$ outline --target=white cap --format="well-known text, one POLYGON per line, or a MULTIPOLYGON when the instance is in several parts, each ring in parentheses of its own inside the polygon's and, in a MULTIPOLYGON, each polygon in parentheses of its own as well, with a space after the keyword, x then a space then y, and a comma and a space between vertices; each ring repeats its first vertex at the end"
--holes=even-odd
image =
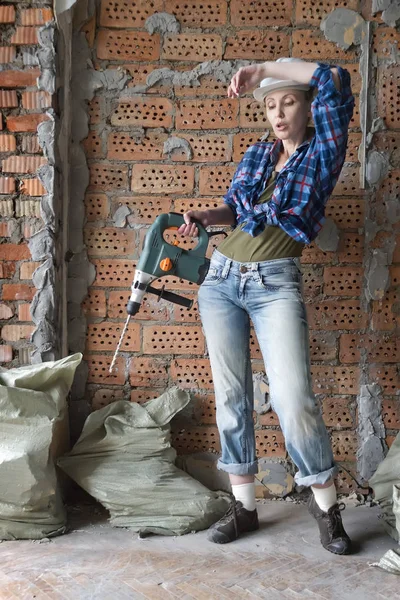
MULTIPOLYGON (((311 88, 308 84, 302 84, 293 80, 283 79, 285 80, 280 80, 270 77, 267 78, 262 80, 259 87, 253 93, 254 98, 259 102, 263 102, 266 96, 273 91, 283 89, 293 89, 307 91, 311 88)), ((301 60, 303 59, 296 58, 280 58, 275 62, 305 62, 301 60)))

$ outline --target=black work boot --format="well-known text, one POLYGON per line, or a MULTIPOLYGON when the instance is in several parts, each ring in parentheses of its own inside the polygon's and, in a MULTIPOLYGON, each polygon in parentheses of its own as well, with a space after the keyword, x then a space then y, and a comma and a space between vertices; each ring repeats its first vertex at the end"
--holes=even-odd
POLYGON ((240 501, 233 500, 232 504, 225 515, 217 522, 210 527, 207 534, 207 539, 212 542, 221 544, 231 542, 235 540, 243 533, 254 531, 259 529, 257 510, 251 511, 246 510, 240 501))
POLYGON ((320 533, 320 540, 324 548, 333 553, 342 555, 351 553, 351 541, 344 529, 340 512, 344 508, 344 504, 340 505, 337 503, 326 512, 321 509, 316 502, 313 493, 308 501, 308 509, 310 513, 317 521, 320 533))

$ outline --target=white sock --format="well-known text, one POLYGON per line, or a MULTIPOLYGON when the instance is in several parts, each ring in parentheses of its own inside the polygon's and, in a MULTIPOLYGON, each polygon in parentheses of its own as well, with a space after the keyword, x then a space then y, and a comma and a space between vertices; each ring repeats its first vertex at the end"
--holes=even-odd
POLYGON ((243 505, 246 510, 251 511, 255 510, 256 506, 255 501, 255 482, 236 485, 231 485, 233 494, 236 500, 240 501, 243 505))
POLYGON ((315 500, 320 509, 326 512, 337 502, 337 495, 336 488, 334 483, 328 487, 324 488, 318 488, 311 486, 311 488, 315 498, 315 500))

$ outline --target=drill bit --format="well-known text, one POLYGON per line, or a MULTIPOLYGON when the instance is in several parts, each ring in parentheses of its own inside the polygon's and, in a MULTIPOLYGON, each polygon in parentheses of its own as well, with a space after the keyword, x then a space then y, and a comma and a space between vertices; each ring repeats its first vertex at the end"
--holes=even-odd
POLYGON ((113 370, 121 345, 127 329, 130 321, 131 315, 128 315, 128 316, 121 334, 116 350, 114 354, 112 362, 109 369, 109 373, 111 374, 113 370))

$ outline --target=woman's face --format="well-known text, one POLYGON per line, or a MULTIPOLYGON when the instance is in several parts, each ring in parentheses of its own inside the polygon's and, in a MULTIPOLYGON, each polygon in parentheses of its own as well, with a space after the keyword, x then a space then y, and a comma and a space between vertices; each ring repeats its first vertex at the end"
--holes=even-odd
POLYGON ((272 127, 277 138, 283 140, 293 140, 297 141, 304 138, 310 114, 310 102, 306 97, 306 93, 300 90, 286 89, 271 92, 265 99, 266 113, 268 120, 272 127))

